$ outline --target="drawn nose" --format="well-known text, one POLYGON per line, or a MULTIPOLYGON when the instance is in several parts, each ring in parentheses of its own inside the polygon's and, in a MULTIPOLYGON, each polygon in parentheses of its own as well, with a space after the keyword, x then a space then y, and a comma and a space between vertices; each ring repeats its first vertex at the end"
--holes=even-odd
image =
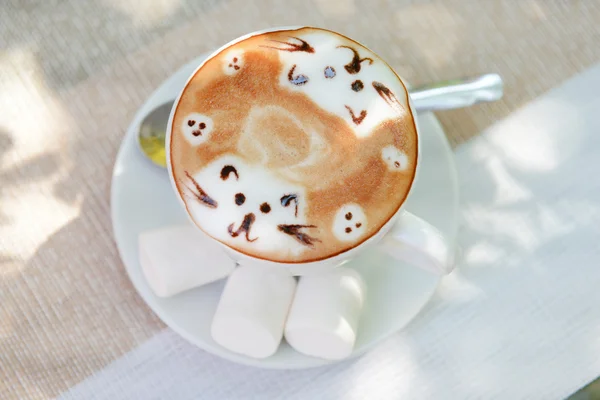
POLYGON ((246 215, 245 215, 244 219, 240 228, 245 229, 243 230, 249 233, 252 225, 254 223, 255 219, 255 215, 254 213, 250 213, 246 215))

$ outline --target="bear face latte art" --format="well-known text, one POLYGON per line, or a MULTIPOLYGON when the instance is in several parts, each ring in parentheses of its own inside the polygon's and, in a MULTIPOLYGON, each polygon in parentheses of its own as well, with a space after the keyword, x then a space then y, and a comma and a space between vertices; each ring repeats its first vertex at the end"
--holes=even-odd
POLYGON ((406 198, 414 179, 418 153, 416 128, 405 85, 389 66, 369 49, 337 33, 315 28, 301 28, 256 34, 228 45, 205 62, 190 79, 182 92, 171 119, 169 142, 169 167, 173 181, 194 223, 208 235, 233 249, 250 256, 283 263, 302 263, 325 259, 352 249, 377 233, 396 213, 406 198))

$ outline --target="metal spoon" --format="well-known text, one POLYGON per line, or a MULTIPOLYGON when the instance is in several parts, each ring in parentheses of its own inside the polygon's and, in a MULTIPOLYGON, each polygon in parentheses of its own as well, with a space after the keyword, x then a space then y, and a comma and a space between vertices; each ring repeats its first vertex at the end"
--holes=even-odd
MULTIPOLYGON (((492 102, 500 99, 503 94, 503 83, 501 77, 496 74, 486 74, 473 78, 452 80, 410 89, 410 94, 416 111, 420 112, 455 109, 470 106, 482 102, 492 102)), ((162 167, 166 167, 165 144, 166 129, 172 106, 174 101, 170 101, 157 107, 145 117, 140 126, 138 137, 138 143, 143 154, 154 163, 162 167)))

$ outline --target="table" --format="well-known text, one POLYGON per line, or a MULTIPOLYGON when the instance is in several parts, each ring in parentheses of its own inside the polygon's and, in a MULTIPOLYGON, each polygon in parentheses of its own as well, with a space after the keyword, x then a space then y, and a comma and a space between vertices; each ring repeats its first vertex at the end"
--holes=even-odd
POLYGON ((137 108, 160 82, 195 55, 212 49, 244 33, 270 26, 309 24, 333 29, 359 40, 377 52, 413 85, 487 72, 499 72, 506 81, 506 96, 501 102, 437 114, 455 147, 566 79, 600 60, 600 3, 592 0, 574 2, 531 0, 517 2, 497 0, 467 2, 459 0, 403 1, 312 0, 290 4, 273 0, 211 0, 200 2, 191 0, 119 1, 80 2, 76 0, 35 2, 9 0, 0 4, 0 211, 0 398, 50 398, 60 394, 145 342, 165 327, 140 300, 127 278, 112 240, 109 213, 109 190, 112 167, 122 136, 137 108))

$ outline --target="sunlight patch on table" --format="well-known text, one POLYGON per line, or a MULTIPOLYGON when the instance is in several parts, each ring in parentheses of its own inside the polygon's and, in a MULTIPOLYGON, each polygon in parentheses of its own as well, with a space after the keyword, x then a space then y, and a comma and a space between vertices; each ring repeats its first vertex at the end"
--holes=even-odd
POLYGON ((541 103, 534 109, 527 110, 527 121, 517 116, 526 110, 518 111, 514 117, 505 121, 498 127, 502 129, 502 134, 495 134, 496 127, 492 127, 489 141, 480 144, 476 150, 482 159, 490 154, 501 154, 508 168, 518 168, 524 171, 550 172, 555 169, 572 154, 576 151, 581 144, 582 137, 574 133, 584 130, 583 122, 579 116, 579 112, 574 105, 552 99, 548 99, 541 103), (554 115, 558 118, 548 118, 554 115))
POLYGON ((13 166, 17 160, 24 162, 40 154, 46 154, 56 151, 64 151, 68 143, 66 135, 71 129, 73 125, 72 119, 57 96, 47 85, 42 71, 33 49, 23 47, 10 50, 0 55, 0 108, 2 112, 2 125, 0 129, 9 135, 13 142, 12 153, 2 159, 1 169, 13 166))
POLYGON ((181 1, 177 0, 154 0, 151 4, 134 0, 103 0, 107 5, 112 8, 120 11, 127 15, 135 26, 149 27, 158 24, 162 21, 167 20, 181 7, 181 1))
POLYGON ((17 255, 22 258, 29 258, 55 233, 79 216, 83 198, 78 198, 73 204, 69 204, 47 195, 34 185, 22 188, 16 196, 10 196, 3 200, 2 209, 12 219, 9 224, 0 226, 0 234, 7 248, 13 255, 17 255))

